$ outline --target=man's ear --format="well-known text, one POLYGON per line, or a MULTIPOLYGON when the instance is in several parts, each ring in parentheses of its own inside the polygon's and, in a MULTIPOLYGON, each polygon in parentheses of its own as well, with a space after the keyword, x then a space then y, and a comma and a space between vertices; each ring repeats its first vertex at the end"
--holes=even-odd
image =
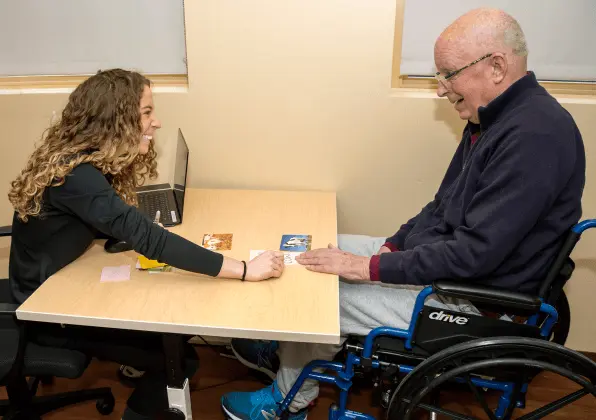
POLYGON ((508 64, 505 56, 501 53, 494 53, 492 57, 491 56, 492 62, 492 79, 495 84, 499 84, 504 80, 507 73, 508 68, 508 64))

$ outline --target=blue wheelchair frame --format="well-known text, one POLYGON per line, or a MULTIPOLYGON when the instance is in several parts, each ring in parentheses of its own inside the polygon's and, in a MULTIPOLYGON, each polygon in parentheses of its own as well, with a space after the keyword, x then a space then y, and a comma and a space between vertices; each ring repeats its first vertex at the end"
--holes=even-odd
MULTIPOLYGON (((363 365, 363 361, 377 370, 381 366, 377 360, 371 360, 375 339, 382 336, 394 337, 405 340, 404 348, 411 351, 415 328, 427 297, 434 293, 433 286, 427 286, 418 294, 412 314, 412 320, 407 330, 387 327, 379 327, 374 329, 366 336, 361 356, 348 352, 345 364, 319 360, 312 361, 302 370, 301 374, 277 410, 276 414, 279 419, 287 409, 305 380, 310 379, 322 382, 335 384, 340 390, 339 405, 330 407, 329 420, 361 419, 376 420, 372 416, 353 411, 347 409, 348 394, 354 375, 354 367, 363 365), (313 371, 317 368, 337 372, 336 376, 313 371)), ((472 377, 471 381, 474 385, 484 388, 503 392, 496 410, 495 415, 498 419, 502 419, 513 395, 514 383, 472 377)), ((541 314, 547 315, 540 330, 540 335, 546 339, 550 336, 552 329, 557 322, 558 316, 556 309, 547 303, 542 302, 538 313, 534 314, 526 320, 526 325, 536 326, 541 314)), ((578 223, 570 230, 577 236, 576 242, 585 230, 596 227, 596 218, 578 223)), ((407 374, 414 370, 415 366, 399 365, 399 372, 407 374)), ((517 400, 516 406, 524 409, 524 403, 517 400)), ((527 390, 528 384, 524 384, 521 390, 524 394, 527 390)), ((465 384, 464 379, 456 380, 465 384)))

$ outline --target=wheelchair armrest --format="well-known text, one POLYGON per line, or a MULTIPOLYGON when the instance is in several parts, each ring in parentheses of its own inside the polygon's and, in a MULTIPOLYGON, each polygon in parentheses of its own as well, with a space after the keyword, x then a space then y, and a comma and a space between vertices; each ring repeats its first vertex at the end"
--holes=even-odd
POLYGON ((539 312, 542 301, 538 297, 522 293, 499 289, 491 287, 449 280, 442 280, 433 282, 433 289, 436 294, 448 297, 459 298, 468 300, 474 303, 485 304, 492 308, 496 307, 505 309, 520 310, 531 314, 539 312))
POLYGON ((0 237, 12 236, 12 226, 0 226, 0 237))

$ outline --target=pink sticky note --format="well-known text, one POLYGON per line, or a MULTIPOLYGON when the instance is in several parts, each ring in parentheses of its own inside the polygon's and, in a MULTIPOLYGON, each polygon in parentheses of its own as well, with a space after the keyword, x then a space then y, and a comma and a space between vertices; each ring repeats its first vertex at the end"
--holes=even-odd
POLYGON ((130 276, 131 266, 129 265, 123 265, 121 266, 104 267, 102 270, 100 282, 117 282, 130 280, 130 276))

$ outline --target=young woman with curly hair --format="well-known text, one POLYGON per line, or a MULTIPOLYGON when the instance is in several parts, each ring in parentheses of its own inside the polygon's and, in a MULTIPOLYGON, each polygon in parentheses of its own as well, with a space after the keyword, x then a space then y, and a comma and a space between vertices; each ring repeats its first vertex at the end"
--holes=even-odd
MULTIPOLYGON (((136 188, 148 178, 157 176, 153 136, 161 125, 155 115, 150 81, 138 73, 117 69, 100 72, 86 80, 73 91, 59 121, 51 126, 19 175, 11 184, 9 198, 14 208, 13 228, 9 270, 10 298, 20 303, 26 300, 47 278, 82 255, 99 234, 125 241, 141 254, 179 268, 216 277, 241 278, 244 270, 243 263, 203 248, 164 229, 136 209, 136 188)), ((32 339, 42 344, 77 349, 101 359, 113 360, 146 372, 131 396, 124 419, 151 418, 166 404, 164 365, 160 337, 150 333, 43 324, 34 324, 30 330, 32 339)), ((280 276, 283 269, 283 253, 270 251, 247 263, 246 280, 256 281, 280 276)), ((192 360, 197 357, 193 350, 188 348, 190 376, 194 371, 192 360)))

